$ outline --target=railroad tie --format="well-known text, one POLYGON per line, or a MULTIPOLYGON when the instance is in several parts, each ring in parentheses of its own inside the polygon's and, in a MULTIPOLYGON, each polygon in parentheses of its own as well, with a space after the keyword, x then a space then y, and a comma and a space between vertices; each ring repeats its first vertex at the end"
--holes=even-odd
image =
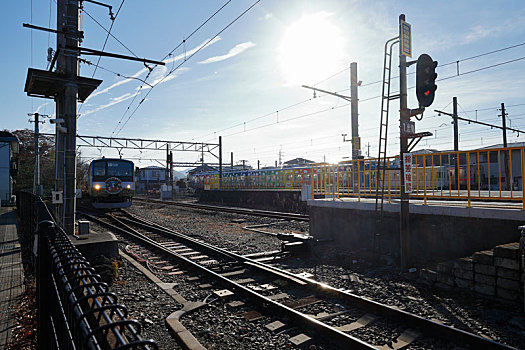
POLYGON ((344 332, 349 332, 363 327, 367 325, 376 319, 376 316, 371 314, 365 314, 356 321, 349 324, 338 327, 337 326, 336 329, 344 332))
POLYGON ((395 340, 397 341, 392 342, 391 345, 387 344, 378 347, 378 349, 383 350, 390 350, 392 349, 396 350, 401 349, 409 345, 418 338, 421 334, 419 331, 412 329, 407 329, 395 340))

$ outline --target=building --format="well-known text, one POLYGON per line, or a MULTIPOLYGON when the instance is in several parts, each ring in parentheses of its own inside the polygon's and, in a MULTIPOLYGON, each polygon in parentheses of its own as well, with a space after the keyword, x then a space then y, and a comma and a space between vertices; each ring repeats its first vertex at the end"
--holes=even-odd
POLYGON ((283 167, 290 167, 307 166, 312 164, 316 162, 314 162, 303 158, 297 158, 290 160, 283 163, 283 167))
POLYGON ((10 132, 4 131, 0 131, 0 204, 4 205, 10 204, 14 203, 12 198, 15 179, 14 178, 18 172, 18 164, 19 142, 18 138, 10 132))
POLYGON ((149 167, 139 168, 136 173, 136 192, 140 194, 143 193, 153 192, 155 193, 159 192, 162 185, 166 184, 166 180, 167 172, 166 168, 158 166, 147 166, 149 167))

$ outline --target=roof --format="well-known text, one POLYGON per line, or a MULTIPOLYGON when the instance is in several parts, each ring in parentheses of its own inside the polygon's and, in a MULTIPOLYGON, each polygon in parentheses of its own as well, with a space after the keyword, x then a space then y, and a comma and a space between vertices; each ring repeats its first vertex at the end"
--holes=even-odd
POLYGON ((18 138, 13 134, 11 132, 5 131, 0 131, 0 141, 5 142, 10 142, 14 141, 15 142, 19 142, 18 138))

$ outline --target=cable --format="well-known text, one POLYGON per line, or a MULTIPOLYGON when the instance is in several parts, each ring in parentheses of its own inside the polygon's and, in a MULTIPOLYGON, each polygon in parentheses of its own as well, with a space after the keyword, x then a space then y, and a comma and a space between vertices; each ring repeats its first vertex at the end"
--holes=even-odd
MULTIPOLYGON (((110 35, 114 24, 125 1, 126 0, 122 0, 122 1, 114 17, 111 18, 112 21, 106 37, 102 48, 101 50, 103 53, 110 35)), ((95 68, 93 72, 92 77, 93 78, 95 74, 99 64, 102 56, 100 55, 98 58, 96 65, 95 63, 95 68)))
POLYGON ((217 38, 221 34, 261 1, 262 0, 257 0, 249 7, 221 30, 197 49, 196 51, 186 58, 177 66, 171 70, 151 88, 146 94, 146 95, 139 103, 130 115, 126 121, 117 132, 116 134, 117 136, 120 132, 126 125, 149 95, 153 89, 155 87, 164 81, 164 80, 178 69, 190 59, 199 52, 211 42, 217 38))
POLYGON ((134 56, 138 58, 139 57, 121 41, 112 34, 111 34, 109 30, 108 30, 93 17, 83 8, 82 7, 82 11, 87 15, 109 35, 107 36, 111 36, 113 38, 120 44, 128 51, 134 56))
MULTIPOLYGON (((207 23, 222 10, 225 6, 231 2, 230 0, 224 4, 202 23, 187 37, 178 45, 165 56, 161 61, 164 61, 167 57, 171 56, 174 51, 182 45, 185 45, 186 41, 190 38, 207 23)), ((117 124, 111 134, 113 136, 124 119, 126 115, 130 109, 136 98, 137 94, 136 94, 130 103, 125 110, 122 116, 117 124)), ((143 89, 144 84, 141 84, 138 89, 138 93, 143 89)), ((152 71, 151 69, 143 82, 145 82, 148 78, 152 71)), ((172 68, 170 71, 173 71, 173 66, 172 68)), ((155 65, 153 69, 157 66, 155 65)))

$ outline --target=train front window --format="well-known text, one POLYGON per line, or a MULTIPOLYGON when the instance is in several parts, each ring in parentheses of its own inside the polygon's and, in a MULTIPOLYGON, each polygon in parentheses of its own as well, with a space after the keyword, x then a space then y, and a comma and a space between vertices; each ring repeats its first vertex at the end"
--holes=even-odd
POLYGON ((93 176, 96 178, 102 178, 106 176, 105 165, 105 163, 103 162, 95 162, 97 163, 93 163, 93 176))
POLYGON ((107 174, 109 177, 114 176, 114 177, 118 177, 125 181, 129 181, 130 180, 125 180, 125 178, 129 178, 132 176, 133 170, 132 164, 127 162, 115 161, 108 161, 107 164, 107 174))
POLYGON ((133 181, 133 164, 129 162, 125 161, 120 161, 117 160, 113 161, 98 161, 93 164, 93 181, 104 181, 110 177, 117 177, 126 182, 133 181))

